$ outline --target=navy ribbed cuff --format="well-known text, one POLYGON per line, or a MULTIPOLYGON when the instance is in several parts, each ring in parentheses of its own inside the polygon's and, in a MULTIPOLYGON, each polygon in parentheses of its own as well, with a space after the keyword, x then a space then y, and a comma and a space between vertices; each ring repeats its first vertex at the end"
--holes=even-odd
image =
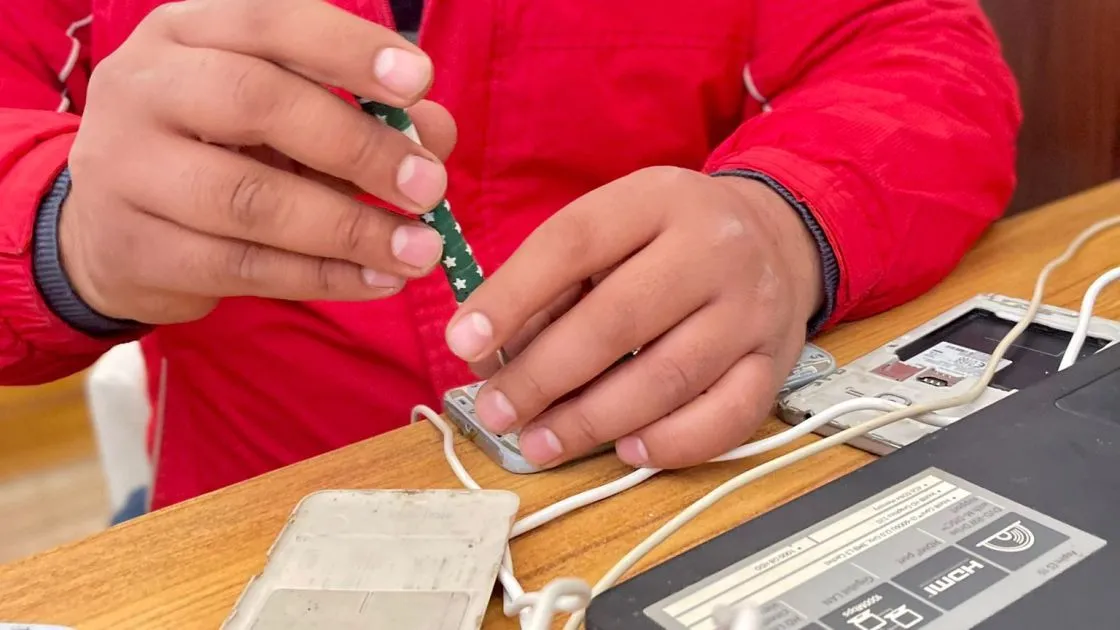
POLYGON ((829 320, 834 311, 840 278, 840 270, 836 255, 824 231, 810 209, 782 184, 767 174, 757 171, 741 169, 716 172, 712 176, 735 176, 747 178, 764 184, 785 200, 802 220, 811 234, 817 246, 822 266, 822 274, 824 285, 824 302, 821 308, 811 319, 808 325, 808 337, 814 337, 829 320))
POLYGON ((33 277, 39 291, 50 310, 72 328, 92 337, 101 338, 114 337, 135 332, 143 328, 141 323, 105 317, 93 310, 75 291, 62 264, 59 237, 59 223, 62 207, 70 191, 71 180, 68 168, 64 168, 56 178, 50 190, 41 203, 36 216, 32 246, 33 277))

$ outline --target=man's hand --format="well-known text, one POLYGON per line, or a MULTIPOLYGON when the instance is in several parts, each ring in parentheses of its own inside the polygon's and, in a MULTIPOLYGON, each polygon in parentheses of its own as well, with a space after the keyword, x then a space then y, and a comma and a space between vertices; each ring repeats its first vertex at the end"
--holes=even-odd
POLYGON ((359 203, 352 197, 363 191, 414 214, 432 208, 443 195, 447 178, 441 162, 454 144, 455 126, 446 110, 421 100, 432 79, 431 60, 401 36, 319 0, 185 0, 158 7, 92 75, 86 107, 69 162, 74 186, 61 214, 60 237, 64 267, 75 289, 89 305, 106 316, 150 323, 184 322, 208 314, 222 297, 245 295, 294 300, 369 300, 397 293, 406 279, 428 273, 437 263, 443 243, 435 232, 416 221, 359 203), (429 151, 329 92, 324 84, 395 106, 409 107, 429 151))
POLYGON ((537 465, 552 466, 582 455, 602 444, 615 440, 618 457, 631 465, 670 468, 698 464, 743 443, 766 417, 775 396, 804 346, 807 322, 822 304, 823 286, 816 244, 795 211, 763 184, 736 177, 712 177, 677 168, 651 168, 613 182, 573 202, 536 230, 507 262, 478 289, 451 320, 446 337, 451 349, 489 379, 475 403, 481 422, 497 434, 521 428, 520 443, 524 456, 537 465), (505 345, 516 357, 497 372, 489 357, 505 345), (641 347, 637 357, 610 370, 620 356, 641 347))

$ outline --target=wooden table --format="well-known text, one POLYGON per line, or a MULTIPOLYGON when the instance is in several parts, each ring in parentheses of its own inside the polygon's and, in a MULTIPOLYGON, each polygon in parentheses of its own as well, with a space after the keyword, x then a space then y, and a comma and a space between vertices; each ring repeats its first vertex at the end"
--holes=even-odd
MULTIPOLYGON (((326 488, 459 488, 442 456, 437 431, 425 423, 395 431, 133 521, 79 542, 0 569, 0 620, 64 624, 81 630, 143 628, 218 628, 246 582, 262 568, 267 549, 297 501, 306 494, 326 488)), ((818 340, 844 364, 975 294, 990 291, 1028 298, 1038 270, 1087 225, 1120 211, 1120 181, 999 224, 982 241, 955 273, 926 297, 874 319, 841 327, 818 340)), ((539 529, 513 543, 514 564, 525 588, 536 590, 557 576, 579 576, 594 582, 629 549, 682 508, 737 472, 767 457, 664 474, 631 491, 539 529)), ((674 536, 637 569, 650 566, 871 461, 870 455, 845 447, 830 450, 740 490, 674 536)), ((533 511, 561 498, 620 476, 626 469, 609 455, 548 474, 526 477, 505 474, 467 444, 458 445, 466 465, 484 486, 515 490, 522 498, 522 512, 533 511)), ((1073 262, 1053 276, 1046 302, 1076 308, 1087 285, 1102 271, 1118 263, 1120 229, 1093 240, 1073 262)), ((1097 313, 1120 318, 1120 290, 1103 295, 1097 313)), ((492 602, 485 628, 515 628, 492 602)), ((771 434, 784 426, 773 420, 762 433, 771 434)))

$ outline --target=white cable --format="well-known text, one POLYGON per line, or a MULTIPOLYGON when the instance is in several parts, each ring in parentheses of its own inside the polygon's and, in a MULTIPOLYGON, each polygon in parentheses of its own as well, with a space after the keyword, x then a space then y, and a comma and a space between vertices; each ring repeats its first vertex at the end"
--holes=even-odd
MULTIPOLYGON (((503 588, 503 612, 510 617, 519 616, 523 630, 548 630, 557 611, 572 613, 585 609, 590 599, 590 588, 583 580, 563 578, 551 582, 539 593, 525 592, 513 573, 511 554, 508 545, 498 575, 503 588)), ((652 470, 640 479, 637 471, 619 480, 568 498, 515 523, 512 538, 566 513, 623 491, 643 481, 658 471, 652 470)), ((441 432, 444 456, 460 483, 469 489, 480 490, 480 486, 465 468, 454 449, 455 436, 453 430, 439 414, 425 404, 412 408, 410 423, 415 423, 423 416, 441 432)))
MULTIPOLYGON (((743 445, 709 462, 723 462, 755 456, 784 446, 847 414, 860 411, 893 411, 906 408, 901 404, 878 398, 862 397, 839 403, 775 435, 743 445)), ((662 471, 654 468, 640 468, 622 478, 562 500, 521 519, 513 527, 511 537, 519 536, 575 510, 620 493, 636 486, 662 471)), ((931 416, 925 416, 914 419, 936 427, 943 427, 951 424, 952 420, 931 416)))
MULTIPOLYGON (((889 412, 873 420, 847 429, 747 471, 724 483, 681 512, 630 552, 597 583, 590 594, 596 595, 612 585, 638 561, 682 526, 728 494, 757 479, 841 443, 896 421, 909 418, 938 427, 947 426, 951 421, 933 416, 933 412, 973 402, 984 392, 1004 354, 1032 321, 1041 305, 1045 284, 1051 272, 1066 262, 1093 236, 1120 223, 1119 216, 1095 224, 1077 236, 1061 255, 1046 265, 1038 276, 1032 300, 1025 316, 1004 338, 993 353, 984 372, 972 387, 964 393, 938 401, 907 407, 883 399, 861 398, 839 403, 774 436, 741 446, 710 461, 726 461, 754 456, 786 445, 847 413, 869 410, 889 412)), ((564 579, 552 581, 541 593, 524 593, 513 575, 508 548, 499 576, 505 591, 506 616, 520 615, 524 630, 546 630, 557 610, 573 613, 564 630, 575 630, 582 621, 587 602, 586 584, 579 580, 564 579)), ((637 470, 615 481, 570 497, 521 519, 512 528, 511 539, 572 511, 629 489, 657 474, 659 469, 646 468, 637 470)), ((413 408, 412 421, 423 415, 442 432, 444 455, 459 479, 467 488, 480 489, 454 452, 454 434, 436 411, 424 406, 413 408)), ((735 612, 721 611, 720 630, 755 630, 759 627, 758 610, 746 604, 735 612)), ((1085 294, 1089 309, 1082 308, 1082 317, 1091 316, 1092 304, 1103 287, 1116 278, 1105 280, 1103 276, 1094 283, 1097 291, 1085 294)), ((1120 268, 1112 271, 1120 278, 1120 268)))
MULTIPOLYGON (((515 538, 559 517, 578 509, 615 495, 634 487, 658 473, 659 469, 645 468, 636 470, 621 478, 564 499, 521 519, 515 523, 511 532, 511 538, 515 538)), ((443 438, 442 445, 445 458, 460 482, 466 487, 472 489, 482 489, 465 468, 454 449, 454 432, 442 417, 434 410, 424 405, 418 405, 412 409, 411 423, 415 423, 422 416, 438 428, 443 438)))
POLYGON ((1065 370, 1076 362, 1088 335, 1089 328, 1091 323, 1096 301, 1103 289, 1116 280, 1120 279, 1120 267, 1112 269, 1098 277, 1090 286, 1084 295, 1080 309, 1077 327, 1065 352, 1060 363, 1059 370, 1065 370))
MULTIPOLYGON (((513 574, 508 547, 499 576, 503 586, 504 613, 508 616, 520 615, 523 630, 545 630, 557 611, 575 613, 585 608, 591 592, 586 583, 579 580, 559 580, 551 582, 541 593, 525 593, 513 574)), ((904 409, 903 405, 882 399, 863 397, 839 403, 773 436, 743 445, 711 461, 716 462, 752 457, 783 446, 846 414, 861 411, 893 411, 904 409)), ((512 527, 510 538, 515 538, 571 512, 634 487, 659 473, 660 469, 640 468, 619 479, 564 499, 518 520, 512 527)), ((454 432, 438 413, 426 406, 421 405, 413 408, 411 421, 415 423, 421 417, 430 421, 441 432, 444 456, 456 476, 465 487, 476 489, 480 487, 463 465, 454 449, 454 432)), ((752 607, 733 613, 724 613, 728 620, 725 630, 754 630, 752 607)), ((933 417, 921 417, 921 421, 939 427, 947 425, 950 421, 933 417)))
POLYGON ((521 620, 523 630, 550 630, 557 609, 570 613, 585 609, 590 602, 591 590, 585 581, 574 578, 561 578, 550 582, 540 593, 520 598, 513 606, 513 614, 528 612, 527 618, 523 613, 521 620))
POLYGON ((613 496, 636 486, 660 472, 660 469, 648 468, 640 468, 617 480, 567 498, 551 505, 519 520, 513 527, 511 537, 517 537, 570 512, 603 499, 613 496))
MULTIPOLYGON (((1014 342, 1033 321, 1042 303, 1046 283, 1053 270, 1069 261, 1090 238, 1107 229, 1120 224, 1119 216, 1094 224, 1075 238, 1061 255, 1047 264, 1038 275, 1030 304, 1024 316, 998 344, 979 379, 966 392, 939 400, 890 412, 867 422, 847 429, 764 463, 733 478, 719 486, 678 514, 633 549, 597 582, 591 596, 596 596, 612 586, 641 559, 684 525, 734 491, 766 475, 784 468, 816 454, 898 420, 971 403, 983 394, 1007 351, 1014 342)), ((577 630, 582 622, 584 610, 571 615, 563 630, 577 630)))
MULTIPOLYGON (((525 593, 513 573, 508 547, 499 576, 503 586, 504 613, 508 616, 520 615, 523 630, 547 629, 557 610, 572 613, 584 609, 592 591, 586 583, 579 580, 563 580, 551 582, 541 593, 525 593)), ((712 461, 725 461, 754 456, 785 445, 847 413, 867 410, 892 411, 904 407, 896 403, 876 398, 858 398, 838 404, 776 435, 740 447, 712 461)), ((633 488, 662 471, 652 468, 641 468, 611 482, 569 497, 520 519, 513 525, 510 537, 515 538, 575 510, 633 488)), ((435 410, 420 404, 412 410, 411 422, 415 423, 421 416, 435 425, 442 435, 442 446, 445 458, 459 481, 467 488, 480 489, 479 485, 465 468, 454 449, 454 431, 435 410)), ((727 630, 740 630, 740 626, 733 624, 727 630)), ((947 422, 937 419, 938 427, 947 422)))
MULTIPOLYGON (((709 461, 714 462, 722 462, 752 457, 782 447, 799 438, 812 432, 844 415, 860 411, 875 411, 888 412, 906 409, 905 405, 880 398, 862 397, 838 403, 807 419, 770 437, 745 444, 709 461)), ((953 421, 928 414, 913 419, 938 428, 948 426, 953 421)))

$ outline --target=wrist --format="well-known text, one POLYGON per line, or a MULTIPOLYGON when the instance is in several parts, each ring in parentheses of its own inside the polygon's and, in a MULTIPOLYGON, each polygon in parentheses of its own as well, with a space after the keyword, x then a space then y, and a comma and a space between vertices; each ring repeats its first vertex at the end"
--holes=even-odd
POLYGON ((64 252, 70 251, 64 218, 66 205, 69 201, 70 183, 69 170, 63 169, 42 201, 36 216, 33 243, 33 276, 40 294, 50 310, 71 328, 92 337, 101 338, 112 338, 135 333, 144 327, 139 323, 106 316, 89 303, 84 295, 80 294, 72 274, 73 270, 66 262, 64 252))
POLYGON ((774 242, 776 251, 792 277, 796 311, 808 327, 828 303, 824 267, 818 242, 813 233, 788 201, 765 183, 750 177, 714 177, 717 182, 730 188, 741 201, 740 208, 749 215, 752 224, 765 226, 774 242))

